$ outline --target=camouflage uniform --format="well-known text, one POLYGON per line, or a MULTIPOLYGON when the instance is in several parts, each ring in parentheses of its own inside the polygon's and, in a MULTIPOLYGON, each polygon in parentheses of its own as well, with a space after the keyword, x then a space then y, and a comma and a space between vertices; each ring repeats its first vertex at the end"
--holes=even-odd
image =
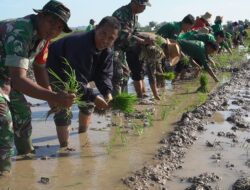
MULTIPOLYGON (((131 49, 135 49, 138 48, 137 45, 137 40, 135 39, 136 35, 136 28, 138 24, 138 18, 137 16, 132 14, 132 9, 131 4, 127 4, 129 5, 123 6, 115 11, 112 15, 113 16, 117 18, 120 22, 122 29, 120 33, 118 38, 115 43, 115 55, 114 59, 115 62, 114 67, 113 82, 114 90, 113 94, 117 93, 121 87, 122 89, 121 84, 127 83, 129 76, 128 77, 129 73, 128 74, 129 69, 131 70, 132 74, 137 71, 141 69, 139 68, 131 68, 131 66, 130 61, 127 62, 126 60, 131 60, 126 57, 130 51, 131 53, 131 49)), ((141 66, 141 62, 135 65, 141 66)))
POLYGON ((127 85, 129 78, 129 70, 128 65, 126 59, 126 54, 122 51, 115 51, 113 60, 114 62, 113 67, 113 71, 114 71, 112 80, 113 90, 112 94, 115 95, 119 94, 122 92, 128 92, 127 85))
MULTIPOLYGON (((45 65, 37 60, 37 55, 43 51, 47 42, 44 40, 39 40, 37 33, 35 19, 36 21, 36 15, 29 15, 23 18, 1 21, 0 24, 0 91, 4 86, 8 86, 10 82, 8 67, 17 67, 29 70, 28 69, 31 63, 45 65)), ((19 154, 27 153, 33 150, 30 137, 32 128, 31 125, 31 110, 23 94, 17 91, 12 89, 9 96, 0 92, 0 103, 4 109, 4 113, 0 112, 0 171, 6 171, 10 170, 10 158, 13 153, 12 149, 13 145, 13 140, 14 138, 17 150, 19 154)))

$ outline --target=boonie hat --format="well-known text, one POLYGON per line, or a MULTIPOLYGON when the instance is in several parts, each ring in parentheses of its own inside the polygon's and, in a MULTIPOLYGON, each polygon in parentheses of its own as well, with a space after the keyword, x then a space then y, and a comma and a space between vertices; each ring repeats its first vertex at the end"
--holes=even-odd
POLYGON ((52 14, 56 16, 61 20, 62 20, 64 24, 64 29, 62 30, 66 33, 72 32, 72 31, 67 24, 68 21, 70 17, 70 10, 60 2, 55 0, 51 0, 46 4, 45 4, 43 8, 41 10, 33 9, 35 13, 48 13, 52 14))

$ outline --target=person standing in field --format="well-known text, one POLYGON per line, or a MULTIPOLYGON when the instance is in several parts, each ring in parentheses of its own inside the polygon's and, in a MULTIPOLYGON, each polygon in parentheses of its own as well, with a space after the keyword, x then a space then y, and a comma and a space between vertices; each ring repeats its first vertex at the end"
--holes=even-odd
POLYGON ((115 43, 114 48, 116 52, 115 55, 118 57, 114 59, 119 61, 115 64, 116 68, 114 71, 114 77, 115 81, 113 81, 113 86, 118 89, 123 82, 124 77, 126 78, 128 77, 124 75, 130 70, 131 72, 131 77, 134 82, 134 86, 138 97, 142 98, 145 92, 145 88, 143 78, 144 80, 144 74, 143 63, 139 59, 141 48, 142 45, 153 44, 153 40, 149 38, 145 38, 139 34, 137 30, 138 24, 138 14, 143 13, 147 6, 151 6, 148 0, 131 0, 130 3, 117 9, 112 15, 118 19, 122 27, 119 37, 115 43))
MULTIPOLYGON (((76 74, 76 79, 80 86, 81 100, 87 103, 79 106, 79 133, 83 133, 87 131, 91 121, 91 117, 95 106, 99 109, 105 109, 109 107, 108 104, 112 99, 112 82, 111 82, 113 74, 113 53, 112 48, 114 43, 118 36, 121 27, 119 21, 114 17, 107 16, 103 18, 93 31, 79 33, 65 37, 51 44, 49 48, 49 53, 47 63, 48 70, 53 70, 58 76, 66 82, 68 77, 65 71, 68 71, 68 67, 65 63, 65 59, 67 60, 70 66, 76 74), (95 84, 100 93, 101 94, 96 94, 87 84, 92 81, 96 83, 95 84)), ((56 113, 55 112, 54 121, 56 126, 59 142, 61 147, 68 147, 69 141, 69 129, 71 122, 72 115, 69 116, 68 110, 63 109, 56 113)), ((55 85, 60 81, 52 75, 50 75, 50 79, 52 86, 55 84, 54 88, 59 88, 55 85)), ((58 86, 63 90, 63 87, 58 86)))
POLYGON ((95 21, 92 19, 90 19, 89 24, 86 29, 86 32, 88 32, 94 29, 95 27, 95 21))
POLYGON ((9 175, 11 168, 11 157, 13 154, 13 147, 14 141, 17 150, 17 154, 26 154, 34 151, 31 140, 31 134, 32 130, 31 121, 31 112, 30 107, 23 94, 39 99, 46 100, 52 106, 56 105, 66 107, 71 106, 76 96, 62 92, 53 92, 50 87, 47 72, 45 65, 47 54, 47 47, 49 41, 59 35, 62 31, 67 32, 72 32, 68 26, 67 22, 70 16, 70 10, 61 3, 55 0, 51 0, 40 10, 34 10, 37 14, 30 15, 17 19, 1 21, 0 24, 0 176, 9 175), (34 75, 37 82, 35 82, 27 77, 27 71, 31 64, 33 64, 34 75))

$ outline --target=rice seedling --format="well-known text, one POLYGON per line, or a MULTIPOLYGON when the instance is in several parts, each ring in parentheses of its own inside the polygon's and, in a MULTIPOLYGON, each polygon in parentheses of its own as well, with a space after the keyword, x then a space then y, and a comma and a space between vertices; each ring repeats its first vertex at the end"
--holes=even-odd
POLYGON ((115 132, 109 143, 107 144, 106 149, 108 154, 110 154, 114 145, 116 142, 118 137, 120 137, 122 144, 124 147, 127 143, 127 138, 124 132, 121 131, 121 126, 120 128, 119 126, 115 128, 115 132))
POLYGON ((166 40, 162 37, 158 35, 157 35, 155 39, 155 41, 154 41, 157 46, 162 47, 163 44, 166 43, 166 40))
POLYGON ((197 92, 205 93, 209 92, 208 87, 208 76, 206 74, 202 74, 200 77, 200 86, 197 90, 197 92))
POLYGON ((136 135, 140 136, 144 133, 144 129, 143 125, 141 125, 133 123, 132 126, 132 128, 136 135))
MULTIPOLYGON (((64 91, 68 93, 71 93, 76 95, 76 97, 73 103, 79 106, 83 106, 86 105, 85 101, 82 100, 83 93, 81 91, 81 86, 77 80, 76 74, 74 70, 72 68, 67 60, 68 59, 62 58, 64 59, 64 63, 67 67, 67 70, 63 70, 66 75, 66 80, 64 80, 56 73, 51 69, 48 69, 48 71, 51 75, 56 81, 52 83, 53 88, 57 91, 64 91)), ((55 107, 57 108, 52 108, 48 113, 46 117, 46 120, 50 114, 55 112, 56 109, 56 111, 66 109, 61 107, 55 107)), ((67 109, 67 115, 71 116, 70 115, 70 109, 67 109)))
POLYGON ((169 108, 168 108, 164 106, 164 107, 161 108, 161 113, 160 111, 161 119, 161 120, 165 120, 169 111, 169 108))
POLYGON ((153 114, 147 111, 145 114, 145 116, 149 124, 149 127, 153 126, 153 114))
POLYGON ((111 104, 110 102, 112 108, 115 109, 119 110, 125 113, 130 113, 134 112, 135 108, 136 100, 137 102, 137 97, 134 95, 133 95, 126 93, 123 93, 116 95, 111 102, 111 104))
POLYGON ((176 76, 174 72, 166 72, 161 74, 164 79, 167 80, 174 80, 176 76))
POLYGON ((190 64, 189 57, 188 56, 184 56, 181 60, 182 64, 186 66, 188 66, 190 64))

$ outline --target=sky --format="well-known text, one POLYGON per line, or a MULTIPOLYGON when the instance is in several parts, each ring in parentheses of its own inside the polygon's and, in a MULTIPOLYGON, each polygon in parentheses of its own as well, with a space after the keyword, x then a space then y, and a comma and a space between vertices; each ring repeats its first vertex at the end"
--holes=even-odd
MULTIPOLYGON (((158 23, 165 21, 167 22, 174 21, 179 21, 189 13, 196 17, 203 15, 206 11, 210 12, 213 16, 211 20, 213 22, 215 17, 218 15, 224 16, 224 24, 227 21, 245 20, 246 19, 250 20, 250 0, 173 0, 150 0, 152 7, 147 7, 145 11, 139 15, 139 23, 143 26, 148 25, 149 21, 154 21, 158 23)), ((131 0, 63 0, 59 0, 62 2, 71 10, 71 16, 69 22, 69 26, 74 27, 88 25, 90 19, 93 18, 98 23, 103 17, 111 15, 115 10, 124 5, 128 4, 131 0)), ((33 13, 33 8, 40 9, 49 1, 47 0, 0 0, 0 20, 22 17, 33 13)))

